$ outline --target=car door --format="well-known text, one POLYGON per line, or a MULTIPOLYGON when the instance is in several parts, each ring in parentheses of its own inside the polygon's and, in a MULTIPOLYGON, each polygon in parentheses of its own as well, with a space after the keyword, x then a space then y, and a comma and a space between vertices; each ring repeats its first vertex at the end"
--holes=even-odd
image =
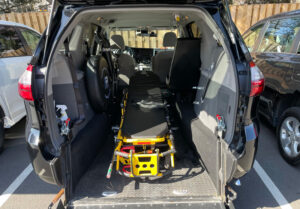
POLYGON ((291 91, 295 91, 296 90, 300 91, 300 55, 300 30, 299 30, 294 42, 292 54, 291 59, 291 63, 293 66, 293 72, 292 81, 290 84, 291 91))
POLYGON ((30 60, 30 55, 26 49, 18 32, 14 26, 0 25, 0 80, 1 96, 5 104, 7 111, 9 115, 7 115, 11 120, 15 122, 22 118, 26 114, 23 100, 18 94, 18 80, 19 78, 26 68, 27 64, 30 60))
POLYGON ((294 18, 275 19, 270 21, 264 33, 261 41, 254 56, 254 60, 263 73, 265 77, 266 81, 266 86, 270 88, 274 89, 281 93, 284 93, 288 91, 291 80, 293 73, 293 67, 291 63, 292 54, 291 53, 293 46, 294 39, 299 29, 298 25, 300 20, 300 17, 292 17, 294 18))

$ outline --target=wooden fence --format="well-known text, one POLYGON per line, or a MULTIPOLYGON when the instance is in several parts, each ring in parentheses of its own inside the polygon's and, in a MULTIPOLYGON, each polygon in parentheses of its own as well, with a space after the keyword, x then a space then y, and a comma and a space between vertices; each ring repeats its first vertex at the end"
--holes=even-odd
POLYGON ((230 7, 232 18, 241 33, 245 32, 248 28, 260 20, 270 16, 284 12, 300 9, 300 3, 284 3, 280 4, 263 4, 241 5, 231 5, 230 7))
MULTIPOLYGON (((284 3, 282 4, 263 4, 241 5, 231 5, 230 8, 233 20, 242 34, 247 29, 258 21, 265 18, 279 13, 300 9, 300 3, 284 3)), ((10 21, 17 22, 27 25, 35 29, 40 32, 43 32, 47 25, 49 13, 47 12, 30 12, 28 13, 14 13, 4 14, 0 15, 0 20, 6 20, 10 21)))
POLYGON ((21 23, 28 26, 33 28, 38 31, 42 33, 45 29, 48 23, 49 16, 49 12, 30 12, 26 13, 15 13, 1 14, 0 16, 0 20, 12 21, 13 22, 21 23))

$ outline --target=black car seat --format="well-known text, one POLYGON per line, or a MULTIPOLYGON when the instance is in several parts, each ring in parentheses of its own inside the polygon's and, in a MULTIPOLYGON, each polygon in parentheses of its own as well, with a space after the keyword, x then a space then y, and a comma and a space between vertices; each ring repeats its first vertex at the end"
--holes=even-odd
POLYGON ((119 49, 118 58, 117 60, 119 69, 118 78, 119 86, 122 87, 126 87, 129 85, 129 81, 132 75, 134 74, 135 70, 135 62, 132 56, 123 53, 123 52, 125 49, 125 45, 123 37, 120 35, 113 35, 111 38, 114 43, 116 43, 111 47, 113 48, 117 48, 119 49))
MULTIPOLYGON (((153 72, 159 76, 161 82, 164 83, 166 82, 166 77, 168 76, 172 60, 174 51, 164 51, 157 53, 152 59, 152 66, 153 72)), ((163 44, 164 47, 175 47, 177 40, 176 34, 173 32, 169 32, 164 35, 163 44)))
POLYGON ((195 85, 197 87, 200 77, 200 68, 201 64, 200 57, 200 39, 196 38, 181 38, 177 40, 177 41, 170 69, 169 75, 167 79, 167 84, 170 90, 177 92, 191 91, 195 85))

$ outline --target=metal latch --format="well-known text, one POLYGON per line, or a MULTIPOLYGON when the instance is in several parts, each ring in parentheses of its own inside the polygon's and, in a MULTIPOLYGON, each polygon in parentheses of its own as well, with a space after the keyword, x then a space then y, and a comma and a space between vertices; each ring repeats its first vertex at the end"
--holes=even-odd
POLYGON ((201 96, 200 101, 193 101, 194 106, 195 105, 199 105, 203 104, 204 100, 202 98, 201 96))
POLYGON ((217 120, 217 124, 216 131, 217 136, 223 138, 225 137, 226 130, 226 126, 224 118, 221 115, 217 114, 216 116, 217 120))
POLYGON ((66 105, 56 105, 57 111, 56 109, 57 117, 60 121, 60 132, 62 136, 64 136, 62 135, 68 136, 68 135, 70 131, 69 124, 70 126, 70 119, 67 114, 67 109, 68 109, 66 105))
POLYGON ((192 89, 200 90, 204 90, 204 87, 200 86, 193 86, 192 89))

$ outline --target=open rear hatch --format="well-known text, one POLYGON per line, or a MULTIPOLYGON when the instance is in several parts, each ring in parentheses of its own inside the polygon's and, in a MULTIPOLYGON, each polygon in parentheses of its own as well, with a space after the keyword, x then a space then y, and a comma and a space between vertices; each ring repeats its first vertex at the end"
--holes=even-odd
MULTIPOLYGON (((183 96, 178 100, 171 100, 171 106, 178 116, 176 120, 177 124, 184 124, 174 131, 174 144, 176 148, 175 167, 171 175, 149 181, 144 179, 131 179, 125 176, 119 176, 117 170, 113 169, 111 179, 106 178, 107 171, 112 161, 112 154, 117 145, 115 136, 110 132, 112 124, 106 112, 96 113, 79 125, 75 126, 74 137, 65 142, 58 132, 56 116, 50 116, 53 121, 49 122, 51 139, 56 142, 58 155, 55 156, 55 161, 60 163, 57 167, 62 166, 62 170, 56 178, 60 178, 66 191, 67 208, 74 208, 163 208, 205 208, 220 209, 225 208, 227 183, 232 179, 237 165, 237 159, 229 148, 229 144, 233 138, 238 98, 238 86, 233 57, 231 51, 225 43, 216 24, 205 10, 199 6, 192 8, 188 6, 186 10, 195 13, 201 13, 203 29, 207 42, 201 43, 201 47, 207 47, 201 55, 201 63, 204 67, 201 73, 202 77, 188 87, 196 93, 196 98, 187 104, 183 96), (209 19, 210 26, 206 25, 205 18, 209 19), (209 72, 209 68, 214 69, 213 73, 209 72), (228 126, 224 126, 224 119, 228 126)), ((161 117, 161 110, 156 110, 149 114, 153 119, 152 123, 146 124, 142 121, 148 111, 138 112, 132 106, 125 110, 128 115, 124 114, 123 128, 126 138, 135 138, 143 136, 150 139, 155 131, 156 139, 169 128, 168 121, 161 117), (155 128, 148 133, 148 125, 155 128)), ((75 104, 71 97, 67 102, 61 92, 62 86, 66 89, 72 89, 74 82, 66 83, 59 74, 66 68, 73 68, 65 70, 67 75, 75 67, 69 64, 70 58, 66 65, 55 66, 55 61, 50 61, 49 73, 54 68, 60 69, 52 79, 53 86, 47 84, 46 91, 47 115, 54 114, 53 99, 58 104, 75 104)), ((184 10, 184 7, 176 5, 172 8, 165 5, 151 7, 151 5, 141 6, 145 1, 87 1, 58 0, 60 4, 69 5, 85 6, 133 3, 138 5, 133 9, 149 12, 158 8, 166 12, 171 9, 177 12, 184 10)), ((187 78, 184 69, 193 59, 187 59, 183 52, 190 52, 189 48, 183 43, 183 50, 178 50, 179 76, 183 81, 190 81, 196 78, 187 78)), ((77 82, 81 89, 83 104, 89 104, 85 91, 86 79, 80 70, 74 73, 79 78, 77 82)), ((216 1, 153 1, 149 0, 148 4, 189 4, 203 2, 220 2, 216 1)), ((122 10, 122 5, 104 7, 106 12, 112 10, 115 14, 118 9, 122 10)), ((200 43, 200 38, 184 37, 180 43, 196 40, 200 43)), ((139 91, 135 88, 128 91, 130 99, 139 91)), ((66 62, 64 56, 72 54, 72 50, 58 55, 63 57, 61 63, 66 62)), ((63 33, 58 36, 67 38, 66 31, 56 30, 63 33)), ((71 20, 75 22, 77 14, 81 14, 80 8, 78 13, 72 16, 71 20)), ((61 9, 62 17, 56 14, 56 18, 64 18, 65 13, 61 9)), ((104 11, 102 7, 94 7, 100 10, 94 16, 104 11)), ((88 15, 88 9, 83 9, 82 13, 88 15)), ((52 60, 57 58, 53 55, 52 60)))

